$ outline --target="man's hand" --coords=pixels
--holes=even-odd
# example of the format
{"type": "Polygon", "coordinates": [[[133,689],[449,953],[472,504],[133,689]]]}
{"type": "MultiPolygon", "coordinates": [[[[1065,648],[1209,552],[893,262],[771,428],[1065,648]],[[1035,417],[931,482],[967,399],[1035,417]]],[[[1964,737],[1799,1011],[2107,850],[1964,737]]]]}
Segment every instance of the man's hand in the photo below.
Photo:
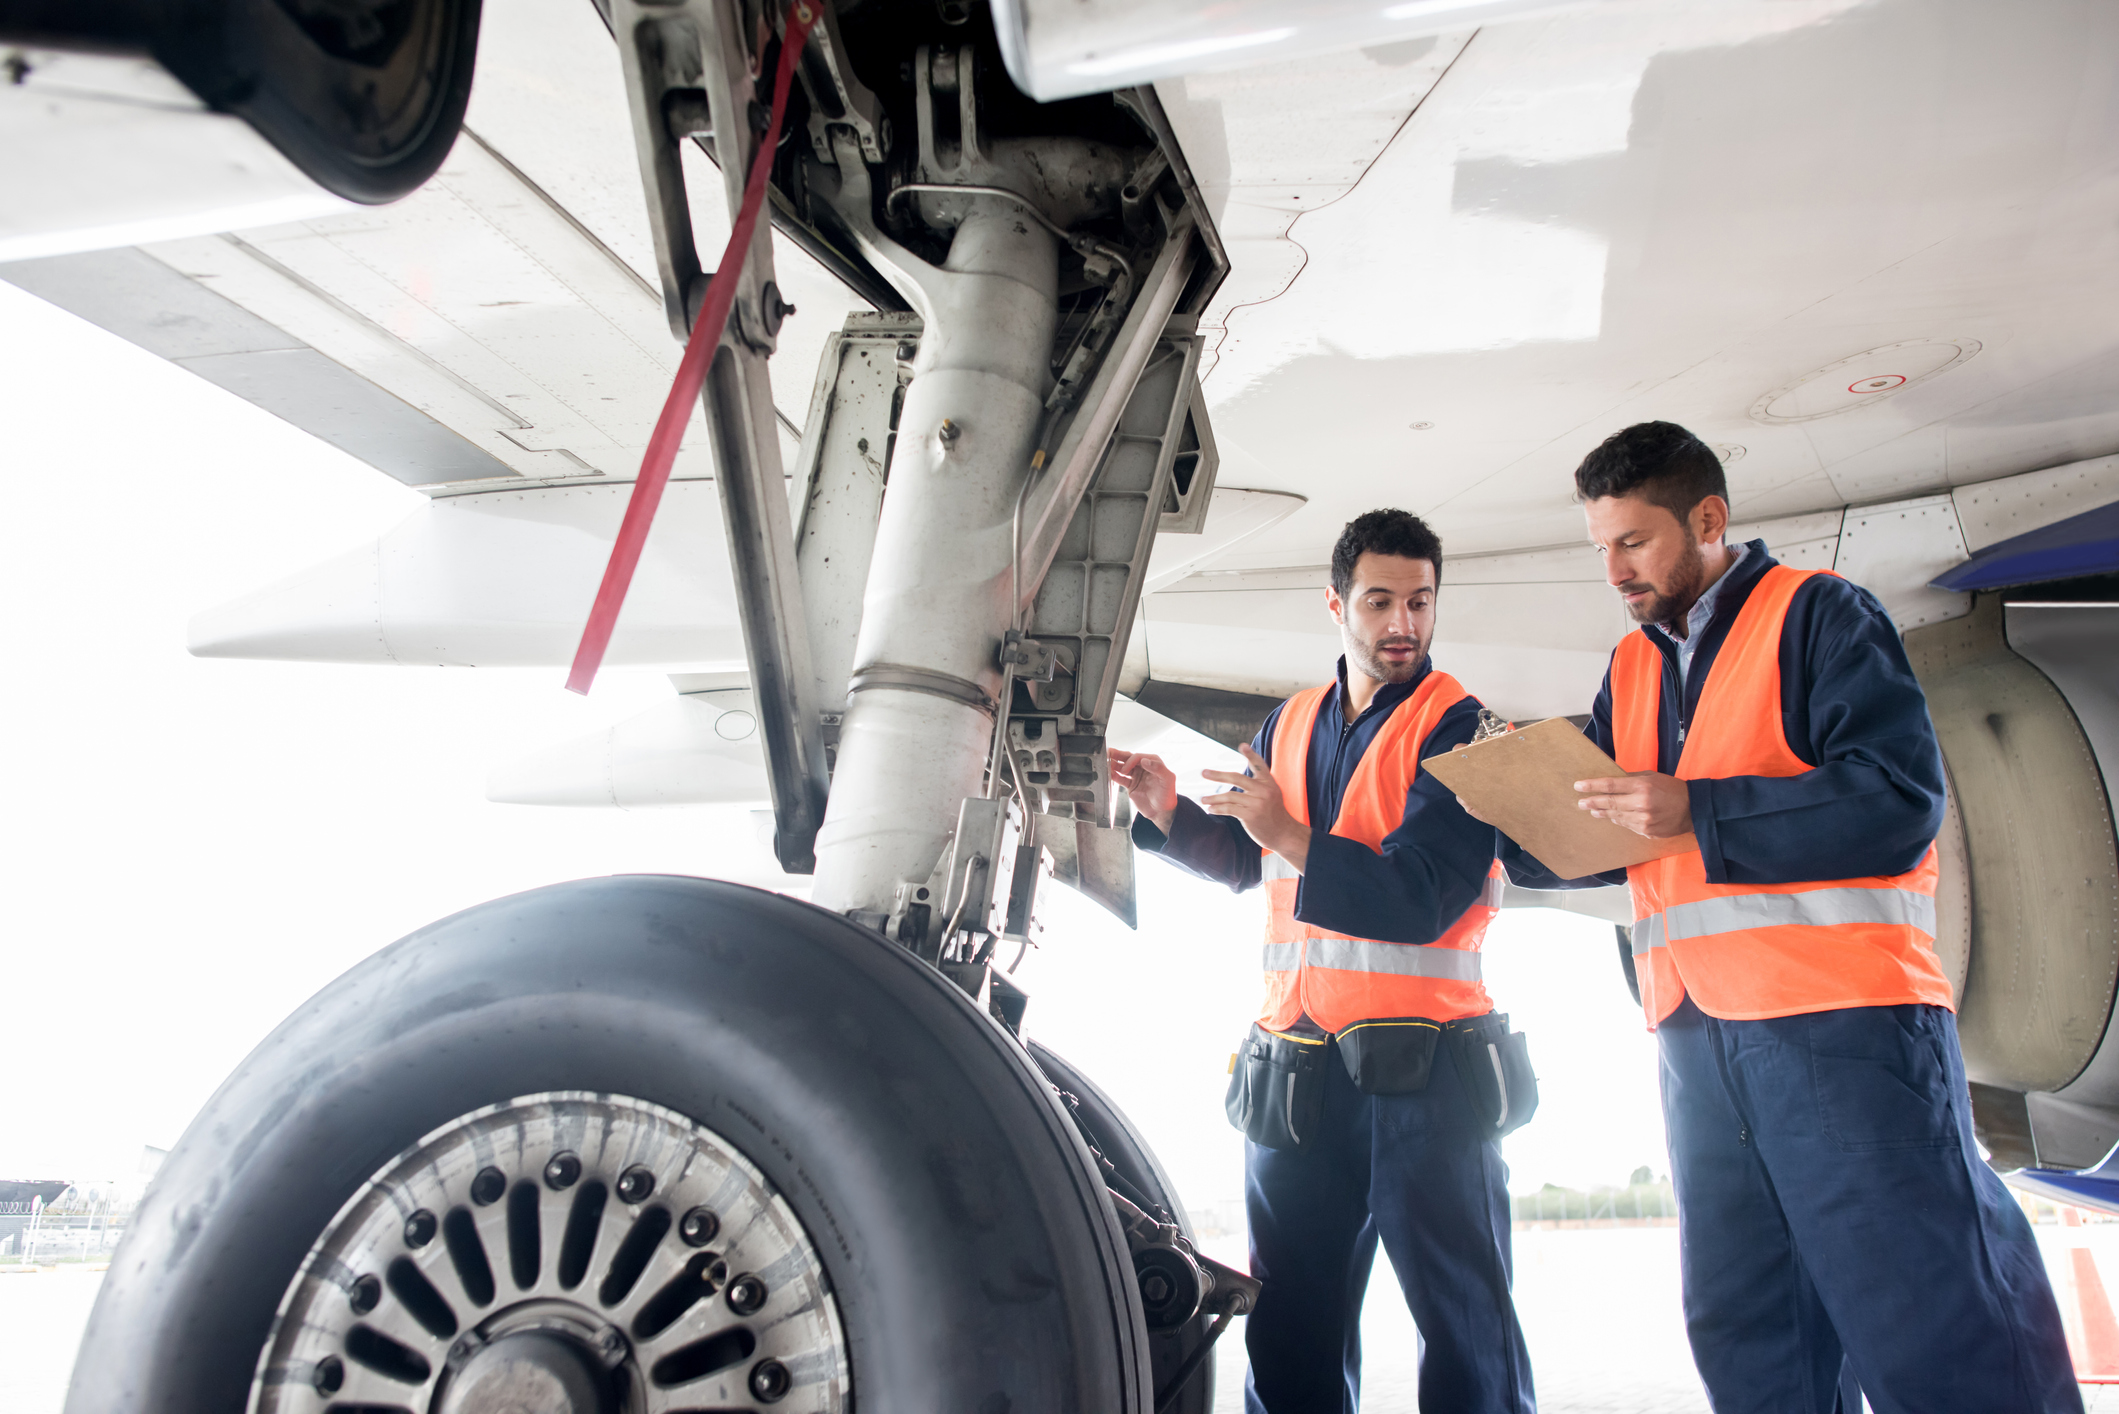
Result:
{"type": "Polygon", "coordinates": [[[1610,820],[1648,838],[1659,839],[1684,835],[1692,829],[1687,783],[1673,776],[1650,772],[1615,778],[1599,778],[1574,782],[1574,788],[1583,795],[1577,806],[1598,818],[1610,820]]]}
{"type": "Polygon", "coordinates": [[[1109,749],[1108,754],[1111,778],[1128,791],[1133,808],[1167,835],[1177,802],[1176,779],[1174,773],[1157,755],[1109,749]]]}
{"type": "Polygon", "coordinates": [[[1257,844],[1279,855],[1299,873],[1305,870],[1310,831],[1289,814],[1282,799],[1280,787],[1263,758],[1248,743],[1238,748],[1253,773],[1250,777],[1237,772],[1203,771],[1204,778],[1238,788],[1229,792],[1205,797],[1199,803],[1208,813],[1236,818],[1257,844]]]}

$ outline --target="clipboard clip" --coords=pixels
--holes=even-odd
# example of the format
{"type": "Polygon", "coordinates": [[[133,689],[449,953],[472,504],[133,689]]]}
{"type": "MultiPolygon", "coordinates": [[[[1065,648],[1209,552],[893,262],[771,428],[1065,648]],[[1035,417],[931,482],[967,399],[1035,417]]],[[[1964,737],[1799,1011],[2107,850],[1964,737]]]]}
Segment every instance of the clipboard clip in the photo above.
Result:
{"type": "Polygon", "coordinates": [[[1489,708],[1481,706],[1477,726],[1471,744],[1476,744],[1514,731],[1514,726],[1489,708]]]}

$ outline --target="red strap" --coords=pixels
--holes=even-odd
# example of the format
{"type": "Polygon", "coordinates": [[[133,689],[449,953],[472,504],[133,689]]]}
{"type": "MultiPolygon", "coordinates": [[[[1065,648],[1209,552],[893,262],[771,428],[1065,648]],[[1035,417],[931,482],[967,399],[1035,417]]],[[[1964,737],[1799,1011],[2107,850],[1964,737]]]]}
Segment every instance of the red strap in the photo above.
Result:
{"type": "Polygon", "coordinates": [[[793,67],[819,12],[809,0],[794,0],[788,11],[767,129],[758,147],[726,250],[712,277],[667,400],[654,429],[565,686],[586,695],[603,660],[692,409],[698,401],[708,363],[719,344],[732,308],[736,285],[753,240],[785,114],[793,67]]]}

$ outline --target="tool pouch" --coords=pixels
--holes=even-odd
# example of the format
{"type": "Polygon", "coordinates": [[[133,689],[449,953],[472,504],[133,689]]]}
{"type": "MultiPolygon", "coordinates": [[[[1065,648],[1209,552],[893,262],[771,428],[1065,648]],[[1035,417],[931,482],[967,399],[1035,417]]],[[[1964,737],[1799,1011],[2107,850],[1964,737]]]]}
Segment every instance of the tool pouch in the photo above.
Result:
{"type": "Polygon", "coordinates": [[[1447,1030],[1460,1077],[1487,1138],[1500,1139],[1530,1120],[1538,1104],[1537,1082],[1529,1060],[1526,1036],[1510,1031],[1506,1014],[1490,1013],[1485,1016],[1450,1022],[1447,1030]]]}
{"type": "Polygon", "coordinates": [[[1298,1149],[1315,1135],[1322,1119],[1325,1073],[1331,1047],[1326,1039],[1309,1040],[1271,1032],[1254,1023],[1235,1057],[1225,1106],[1229,1121],[1251,1141],[1272,1149],[1298,1149]]]}
{"type": "Polygon", "coordinates": [[[1364,1093],[1374,1095],[1406,1094],[1423,1090],[1428,1086],[1436,1044],[1442,1033],[1442,1024],[1423,1017],[1374,1019],[1356,1022],[1335,1034],[1334,1040],[1339,1056],[1356,1087],[1364,1093]]]}

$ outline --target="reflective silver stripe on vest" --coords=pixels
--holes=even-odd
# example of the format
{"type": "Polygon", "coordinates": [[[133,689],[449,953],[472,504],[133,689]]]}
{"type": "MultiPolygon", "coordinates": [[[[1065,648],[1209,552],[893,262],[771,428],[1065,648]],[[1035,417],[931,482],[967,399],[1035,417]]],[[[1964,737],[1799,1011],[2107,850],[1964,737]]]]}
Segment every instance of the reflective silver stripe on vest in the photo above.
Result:
{"type": "Polygon", "coordinates": [[[1264,958],[1263,967],[1266,972],[1294,971],[1299,968],[1301,961],[1301,946],[1298,942],[1266,943],[1263,949],[1264,958]]]}
{"type": "Polygon", "coordinates": [[[1688,939],[1764,927],[1798,925],[1826,927],[1865,924],[1910,926],[1932,937],[1937,923],[1933,897],[1897,888],[1833,888],[1794,893],[1766,893],[1723,896],[1674,905],[1665,910],[1665,935],[1671,939],[1688,939]]]}
{"type": "Polygon", "coordinates": [[[1637,957],[1652,949],[1666,946],[1664,914],[1656,913],[1635,922],[1629,931],[1631,954],[1637,957]]]}
{"type": "Polygon", "coordinates": [[[1907,890],[1842,888],[1788,894],[1770,893],[1725,896],[1677,905],[1636,922],[1631,929],[1631,952],[1636,956],[1666,944],[1669,938],[1692,939],[1754,928],[1791,925],[1830,927],[1859,924],[1910,926],[1933,939],[1937,923],[1934,898],[1907,890]]]}
{"type": "Polygon", "coordinates": [[[1427,945],[1413,945],[1340,938],[1308,938],[1308,966],[1352,971],[1467,981],[1482,980],[1481,957],[1477,951],[1427,945]]]}
{"type": "Polygon", "coordinates": [[[1272,851],[1263,851],[1261,881],[1290,880],[1301,878],[1300,873],[1279,854],[1272,851]]]}

